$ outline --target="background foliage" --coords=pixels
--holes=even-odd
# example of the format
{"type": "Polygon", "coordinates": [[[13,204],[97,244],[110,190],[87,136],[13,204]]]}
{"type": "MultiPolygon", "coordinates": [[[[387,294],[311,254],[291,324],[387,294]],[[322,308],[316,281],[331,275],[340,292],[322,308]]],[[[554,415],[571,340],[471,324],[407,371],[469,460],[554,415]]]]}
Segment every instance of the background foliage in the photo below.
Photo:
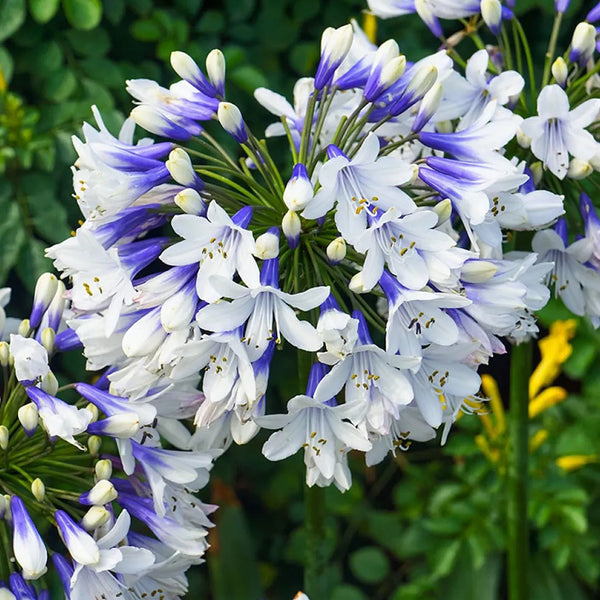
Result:
{"type": "MultiPolygon", "coordinates": [[[[228,61],[228,93],[251,122],[269,123],[269,116],[255,105],[250,93],[263,85],[289,96],[295,79],[313,72],[318,58],[320,33],[325,26],[339,26],[352,17],[362,20],[363,0],[226,0],[219,2],[193,0],[0,0],[0,285],[12,285],[17,303],[25,300],[39,273],[51,267],[43,256],[43,248],[68,236],[79,215],[71,194],[70,166],[75,157],[70,138],[91,115],[90,104],[98,105],[108,126],[115,132],[132,105],[124,89],[124,79],[146,77],[168,85],[174,78],[167,61],[172,50],[185,50],[201,64],[212,47],[222,48],[228,61]]],[[[476,436],[489,434],[478,417],[463,417],[444,448],[435,443],[418,446],[373,470],[354,459],[355,484],[345,495],[328,489],[326,533],[322,546],[330,559],[331,600],[393,599],[497,600],[503,597],[505,531],[502,461],[483,452],[476,436]]],[[[600,335],[582,321],[561,383],[571,392],[568,399],[532,420],[531,434],[543,428],[549,436],[532,455],[530,513],[532,537],[532,600],[597,598],[600,575],[600,467],[594,462],[600,447],[600,371],[594,368],[600,353],[600,335]],[[565,455],[590,455],[592,463],[572,473],[558,467],[555,459],[565,455]]],[[[273,465],[261,457],[262,436],[246,446],[234,448],[216,464],[209,499],[220,505],[207,563],[191,572],[191,597],[234,600],[291,598],[300,585],[304,553],[302,457],[273,465]]],[[[409,59],[419,58],[436,46],[418,18],[380,23],[379,41],[394,36],[409,59]]],[[[535,49],[542,54],[547,32],[538,23],[554,11],[551,0],[517,0],[525,22],[536,25],[535,49]]],[[[287,400],[286,379],[296,368],[282,357],[273,375],[273,393],[287,400]]],[[[542,314],[545,325],[563,316],[560,305],[553,304],[542,314]]],[[[500,457],[505,448],[502,432],[488,440],[500,457]]],[[[575,20],[583,5],[573,0],[569,14],[575,20]]],[[[502,379],[502,366],[494,367],[502,379]]]]}

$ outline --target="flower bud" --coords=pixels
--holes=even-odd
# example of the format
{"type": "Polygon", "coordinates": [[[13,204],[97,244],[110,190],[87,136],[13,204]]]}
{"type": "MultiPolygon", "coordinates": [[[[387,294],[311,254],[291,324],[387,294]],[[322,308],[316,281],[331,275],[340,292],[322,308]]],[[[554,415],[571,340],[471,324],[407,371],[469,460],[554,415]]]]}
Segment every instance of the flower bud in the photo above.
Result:
{"type": "Polygon", "coordinates": [[[62,510],[55,511],[55,518],[60,535],[73,560],[83,565],[94,565],[99,563],[101,557],[99,548],[93,538],[77,525],[67,513],[62,510]]]}
{"type": "Polygon", "coordinates": [[[87,428],[88,433],[107,435],[119,439],[129,439],[138,432],[140,425],[139,415],[133,412],[119,413],[89,424],[87,428]]]}
{"type": "Polygon", "coordinates": [[[38,425],[39,419],[38,410],[34,403],[30,402],[19,408],[17,414],[18,419],[27,435],[30,436],[34,433],[38,425]]]}
{"type": "Polygon", "coordinates": [[[501,31],[502,13],[502,7],[499,0],[481,0],[481,13],[484,20],[494,35],[499,35],[501,31]]]}
{"type": "Polygon", "coordinates": [[[216,91],[203,74],[195,61],[186,53],[179,51],[175,51],[171,53],[170,60],[172,66],[176,73],[183,79],[188,82],[209,97],[215,97],[216,91]]]}
{"type": "Polygon", "coordinates": [[[31,485],[31,492],[38,502],[43,502],[45,495],[45,486],[40,478],[36,478],[31,485]]]}
{"type": "Polygon", "coordinates": [[[595,48],[596,38],[596,31],[594,26],[585,22],[581,22],[576,27],[574,31],[571,43],[571,50],[569,56],[569,61],[578,63],[583,67],[592,56],[595,48]]]}
{"type": "Polygon", "coordinates": [[[34,292],[33,306],[30,318],[30,324],[33,329],[38,327],[44,314],[51,302],[56,292],[58,280],[55,275],[48,273],[43,273],[37,280],[34,292]]]}
{"type": "Polygon", "coordinates": [[[282,220],[282,230],[287,240],[288,244],[291,249],[295,249],[297,247],[299,240],[301,228],[301,222],[299,217],[296,212],[289,210],[284,216],[282,220]]]}
{"type": "Polygon", "coordinates": [[[531,138],[526,135],[521,129],[517,129],[516,138],[516,139],[518,143],[521,147],[526,149],[530,147],[531,143],[531,138]]]}
{"type": "Polygon", "coordinates": [[[164,137],[183,141],[190,139],[192,135],[197,135],[201,130],[199,126],[197,131],[192,129],[186,128],[176,123],[168,118],[152,106],[142,104],[133,108],[130,115],[137,125],[149,132],[164,137]]]}
{"type": "Polygon", "coordinates": [[[102,442],[100,437],[96,435],[91,435],[88,439],[87,443],[89,452],[93,456],[97,456],[99,452],[102,442]]]}
{"type": "Polygon", "coordinates": [[[587,14],[585,20],[590,23],[593,23],[599,20],[600,20],[600,2],[598,2],[587,14]]]}
{"type": "Polygon", "coordinates": [[[174,201],[177,206],[186,213],[199,216],[205,216],[207,208],[199,193],[194,188],[187,188],[175,195],[174,201]]]}
{"type": "Polygon", "coordinates": [[[41,334],[41,342],[44,347],[48,353],[52,353],[54,349],[54,345],[56,336],[55,330],[49,327],[45,327],[41,334]]]}
{"type": "Polygon", "coordinates": [[[97,480],[107,480],[111,478],[112,472],[112,462],[108,459],[101,459],[96,462],[94,469],[97,480]]]}
{"type": "Polygon", "coordinates": [[[405,111],[421,99],[431,88],[437,80],[438,76],[438,70],[436,66],[432,65],[425,65],[418,69],[416,73],[411,73],[412,76],[403,94],[389,105],[389,111],[392,116],[396,116],[405,111]]]}
{"type": "Polygon", "coordinates": [[[87,492],[80,495],[79,500],[80,503],[85,505],[102,506],[111,502],[117,498],[118,494],[113,484],[108,479],[101,479],[94,485],[92,489],[87,492]]]}
{"type": "Polygon", "coordinates": [[[1,586],[0,591],[0,600],[17,600],[16,596],[7,588],[1,586]]]}
{"type": "Polygon", "coordinates": [[[555,3],[554,1],[556,11],[562,13],[566,12],[567,9],[570,3],[570,0],[555,0],[555,3]]]}
{"type": "Polygon", "coordinates": [[[171,151],[165,164],[172,177],[176,182],[189,188],[202,189],[204,184],[195,172],[192,165],[191,160],[187,152],[181,148],[176,148],[171,151]]]}
{"type": "Polygon", "coordinates": [[[487,281],[492,278],[497,271],[497,266],[488,261],[475,259],[466,261],[463,266],[461,272],[460,279],[469,283],[482,283],[487,281]]]}
{"type": "Polygon", "coordinates": [[[447,221],[450,217],[452,213],[452,204],[450,200],[446,198],[435,205],[431,209],[438,215],[438,225],[440,225],[447,221]]]}
{"type": "Polygon", "coordinates": [[[358,294],[362,294],[367,292],[371,290],[365,287],[363,281],[362,272],[357,272],[351,279],[348,286],[351,291],[358,294]]]}
{"type": "Polygon", "coordinates": [[[264,260],[275,258],[279,255],[279,231],[277,227],[270,228],[266,233],[261,235],[256,239],[255,246],[253,253],[257,258],[264,260]]]}
{"type": "Polygon", "coordinates": [[[53,299],[46,313],[47,319],[47,326],[55,331],[58,331],[63,314],[66,302],[65,293],[66,289],[63,281],[59,280],[57,284],[57,289],[53,299]]]}
{"type": "Polygon", "coordinates": [[[47,553],[46,547],[23,502],[18,496],[13,496],[10,501],[13,524],[13,551],[15,559],[22,569],[22,575],[24,579],[36,580],[46,573],[47,553]]]}
{"type": "Polygon", "coordinates": [[[342,236],[336,238],[331,242],[327,245],[326,251],[328,259],[331,264],[336,264],[345,258],[346,254],[346,242],[342,236]]]}
{"type": "Polygon", "coordinates": [[[18,334],[24,337],[28,337],[31,331],[31,327],[29,319],[25,319],[20,322],[18,329],[18,334]]]}
{"type": "Polygon", "coordinates": [[[443,88],[437,81],[426,94],[421,101],[418,111],[412,126],[412,131],[418,133],[429,121],[437,110],[441,102],[443,94],[443,88]]]}
{"type": "Polygon", "coordinates": [[[562,56],[558,56],[554,61],[552,65],[551,70],[553,76],[557,84],[563,88],[565,87],[568,75],[568,68],[566,63],[562,56]]]}
{"type": "Polygon", "coordinates": [[[537,186],[541,182],[543,175],[543,171],[544,171],[542,163],[539,160],[529,165],[532,175],[535,186],[537,186]]]}
{"type": "Polygon", "coordinates": [[[209,79],[211,83],[221,97],[225,97],[225,84],[226,64],[224,56],[220,49],[214,49],[207,55],[206,62],[206,68],[209,79]]]}
{"type": "Polygon", "coordinates": [[[85,409],[89,411],[92,415],[90,423],[96,422],[98,420],[99,416],[99,410],[94,404],[90,403],[88,403],[85,408],[85,409]]]}
{"type": "Polygon", "coordinates": [[[5,450],[7,449],[9,441],[9,432],[8,428],[4,425],[0,425],[0,449],[5,450]]]}
{"type": "Polygon", "coordinates": [[[228,102],[220,102],[217,113],[218,119],[221,125],[238,143],[242,144],[246,143],[248,136],[243,118],[239,109],[236,105],[228,102]]]}
{"type": "Polygon", "coordinates": [[[59,387],[58,380],[52,372],[53,371],[49,371],[42,376],[40,384],[40,388],[52,396],[55,396],[59,387]]]}
{"type": "Polygon", "coordinates": [[[7,367],[9,364],[10,353],[9,348],[9,344],[3,340],[0,344],[0,367],[7,367]]]}
{"type": "Polygon", "coordinates": [[[591,164],[587,161],[581,160],[582,159],[573,158],[570,162],[569,167],[567,173],[567,177],[576,180],[580,180],[585,178],[593,172],[593,168],[591,164]]]}
{"type": "Polygon", "coordinates": [[[306,168],[303,164],[299,163],[294,166],[292,176],[288,182],[283,193],[283,200],[289,210],[298,211],[304,209],[314,196],[313,187],[308,175],[306,168]]]}
{"type": "Polygon", "coordinates": [[[330,26],[323,31],[321,39],[321,55],[314,81],[314,86],[316,90],[320,90],[331,82],[336,69],[341,63],[346,56],[351,47],[353,36],[353,31],[351,23],[335,29],[330,26]]]}
{"type": "Polygon", "coordinates": [[[80,525],[87,531],[92,531],[106,524],[110,518],[110,512],[103,506],[91,506],[82,519],[80,525]]]}

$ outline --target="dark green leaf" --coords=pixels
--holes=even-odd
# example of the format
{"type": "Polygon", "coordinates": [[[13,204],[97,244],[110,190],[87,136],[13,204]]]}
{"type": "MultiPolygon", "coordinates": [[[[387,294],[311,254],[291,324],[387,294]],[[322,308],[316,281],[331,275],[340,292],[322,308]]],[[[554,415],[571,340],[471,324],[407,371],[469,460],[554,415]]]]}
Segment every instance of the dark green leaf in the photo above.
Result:
{"type": "Polygon", "coordinates": [[[13,33],[19,29],[25,20],[26,14],[25,0],[0,0],[0,41],[10,37],[13,33]]]}
{"type": "Polygon", "coordinates": [[[350,568],[356,577],[363,582],[372,584],[380,582],[388,575],[390,567],[388,558],[380,548],[372,546],[359,549],[351,554],[349,558],[349,562],[350,568]]]}
{"type": "Polygon", "coordinates": [[[70,69],[64,68],[52,73],[45,83],[44,90],[44,94],[46,98],[54,102],[62,102],[68,98],[75,90],[77,86],[77,80],[74,73],[70,69]]]}
{"type": "Polygon", "coordinates": [[[250,17],[255,7],[255,0],[225,0],[226,11],[230,16],[231,21],[235,22],[238,21],[244,21],[250,17]]]}
{"type": "Polygon", "coordinates": [[[17,266],[17,273],[29,291],[33,292],[38,277],[43,273],[48,271],[52,271],[52,262],[43,256],[46,244],[36,239],[30,238],[22,247],[17,266]]]}
{"type": "Polygon", "coordinates": [[[6,83],[10,83],[13,74],[14,66],[13,60],[10,54],[6,48],[0,45],[0,67],[1,73],[3,78],[6,83]]]}
{"type": "Polygon", "coordinates": [[[141,41],[147,42],[156,41],[160,39],[164,32],[162,27],[154,19],[139,19],[133,23],[130,29],[133,37],[141,41]]]}
{"type": "Polygon", "coordinates": [[[42,24],[46,23],[54,17],[58,9],[59,4],[59,0],[29,0],[29,9],[33,19],[42,24]]]}
{"type": "Polygon", "coordinates": [[[333,591],[333,593],[330,600],[368,600],[368,598],[359,588],[352,586],[344,584],[336,587],[333,591]]]}
{"type": "Polygon", "coordinates": [[[257,87],[266,87],[268,82],[263,73],[251,65],[246,65],[237,68],[232,71],[230,75],[230,80],[245,91],[251,94],[257,87]]]}
{"type": "Polygon", "coordinates": [[[63,6],[67,19],[74,28],[85,30],[90,30],[97,26],[100,22],[102,15],[102,4],[100,0],[63,0],[63,6]]]}
{"type": "Polygon", "coordinates": [[[196,30],[201,33],[219,33],[225,28],[225,16],[219,11],[213,10],[209,10],[204,12],[196,27],[196,30]]]}
{"type": "Polygon", "coordinates": [[[9,272],[13,268],[17,261],[22,247],[25,242],[25,233],[21,219],[20,212],[16,203],[17,202],[8,201],[0,203],[0,214],[2,214],[2,219],[0,219],[0,239],[2,242],[0,245],[0,286],[4,283],[9,272]]]}
{"type": "Polygon", "coordinates": [[[110,37],[106,30],[102,28],[97,28],[91,31],[72,30],[66,31],[66,36],[70,43],[76,53],[86,56],[100,56],[104,55],[110,50],[111,44],[110,37]]]}
{"type": "Polygon", "coordinates": [[[108,87],[122,88],[124,83],[124,76],[119,66],[109,59],[101,57],[90,57],[82,61],[81,64],[84,70],[89,77],[97,81],[108,87]]]}
{"type": "Polygon", "coordinates": [[[125,11],[125,0],[103,0],[103,12],[106,18],[111,24],[115,25],[119,23],[122,19],[125,11]]]}

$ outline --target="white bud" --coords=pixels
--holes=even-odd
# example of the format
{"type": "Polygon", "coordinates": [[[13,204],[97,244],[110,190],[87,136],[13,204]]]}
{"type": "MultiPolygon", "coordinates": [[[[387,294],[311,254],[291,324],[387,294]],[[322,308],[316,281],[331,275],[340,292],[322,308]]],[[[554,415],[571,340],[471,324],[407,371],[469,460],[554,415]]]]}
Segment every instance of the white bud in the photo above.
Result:
{"type": "Polygon", "coordinates": [[[26,433],[30,435],[36,430],[39,421],[39,417],[37,407],[31,402],[19,408],[17,414],[18,419],[26,433]]]}
{"type": "Polygon", "coordinates": [[[140,426],[139,416],[133,412],[123,412],[108,417],[98,422],[92,426],[88,426],[88,431],[92,431],[120,439],[128,439],[135,435],[138,431],[140,426]]]}
{"type": "Polygon", "coordinates": [[[88,439],[87,443],[89,452],[93,456],[97,456],[99,452],[101,445],[101,438],[95,435],[91,435],[88,439]]]}
{"type": "Polygon", "coordinates": [[[421,67],[410,81],[406,89],[405,94],[414,97],[423,97],[431,88],[437,80],[438,76],[438,69],[433,65],[421,67]]]}
{"type": "Polygon", "coordinates": [[[454,127],[452,121],[448,120],[444,121],[440,121],[436,122],[435,127],[437,132],[442,133],[451,133],[454,131],[454,127]]]}
{"type": "Polygon", "coordinates": [[[326,249],[327,256],[329,260],[332,264],[336,264],[345,258],[347,249],[346,246],[346,242],[342,236],[336,238],[331,242],[328,245],[326,249]]]}
{"type": "Polygon", "coordinates": [[[302,211],[312,199],[314,195],[313,187],[308,175],[306,168],[303,164],[299,163],[295,165],[291,178],[287,184],[283,193],[283,200],[290,211],[302,211]]]}
{"type": "Polygon", "coordinates": [[[246,142],[248,137],[244,121],[241,112],[237,106],[228,102],[220,102],[217,113],[217,117],[222,127],[240,143],[242,144],[246,142]]]}
{"type": "Polygon", "coordinates": [[[533,177],[533,181],[536,186],[540,183],[543,177],[543,172],[544,170],[541,161],[536,161],[531,163],[529,167],[532,173],[533,177]]]}
{"type": "Polygon", "coordinates": [[[102,506],[111,502],[117,498],[118,494],[113,484],[108,479],[101,479],[95,484],[91,490],[80,497],[80,502],[84,504],[98,506],[102,506]]]}
{"type": "Polygon", "coordinates": [[[57,288],[58,280],[54,274],[48,273],[43,273],[38,279],[35,286],[32,312],[30,321],[33,328],[37,328],[41,321],[44,313],[50,304],[55,294],[57,288]]]}
{"type": "Polygon", "coordinates": [[[291,249],[297,247],[301,229],[301,222],[299,217],[296,212],[290,210],[283,216],[281,227],[291,249]]]}
{"type": "Polygon", "coordinates": [[[590,162],[575,158],[570,161],[569,167],[567,173],[567,177],[576,180],[580,180],[585,178],[593,172],[593,168],[590,162]]]}
{"type": "Polygon", "coordinates": [[[99,410],[94,404],[90,403],[88,403],[85,408],[87,410],[91,413],[92,417],[91,418],[90,423],[96,422],[98,420],[99,416],[99,410]]]}
{"type": "Polygon", "coordinates": [[[268,231],[261,235],[256,239],[255,246],[253,253],[257,258],[264,260],[275,258],[279,255],[279,236],[268,231]]]}
{"type": "Polygon", "coordinates": [[[38,502],[43,502],[45,495],[45,486],[40,478],[36,478],[31,484],[31,492],[38,502]]]}
{"type": "Polygon", "coordinates": [[[321,39],[321,54],[326,57],[329,63],[341,62],[350,49],[353,37],[353,31],[351,23],[337,28],[328,27],[323,31],[321,39]]]}
{"type": "Polygon", "coordinates": [[[557,84],[564,88],[565,86],[568,75],[568,68],[566,63],[562,56],[558,56],[555,60],[552,65],[551,70],[553,76],[557,84]]]}
{"type": "Polygon", "coordinates": [[[595,48],[596,38],[596,31],[594,26],[586,22],[581,22],[576,27],[574,31],[571,43],[571,50],[569,58],[572,62],[578,62],[581,64],[585,64],[592,56],[595,48]]]}
{"type": "Polygon", "coordinates": [[[7,367],[9,363],[10,355],[9,344],[3,340],[0,344],[0,367],[7,367]]]}
{"type": "Polygon", "coordinates": [[[452,211],[452,204],[450,200],[446,198],[435,205],[431,209],[438,215],[438,226],[445,222],[450,218],[452,211]]]}
{"type": "Polygon", "coordinates": [[[97,480],[111,479],[112,471],[112,462],[108,459],[103,459],[97,461],[94,468],[97,480]]]}
{"type": "Polygon", "coordinates": [[[178,183],[187,187],[191,187],[196,188],[201,187],[201,181],[195,172],[193,168],[191,160],[187,152],[181,148],[176,148],[171,151],[165,164],[173,179],[178,183]]]}
{"type": "Polygon", "coordinates": [[[57,289],[53,299],[47,311],[47,315],[51,324],[56,323],[56,329],[57,329],[64,311],[66,300],[65,294],[66,288],[63,281],[59,280],[57,284],[57,289]]]}
{"type": "Polygon", "coordinates": [[[48,353],[52,353],[54,346],[56,336],[56,332],[50,327],[45,327],[41,334],[41,342],[44,347],[48,353]]]}
{"type": "Polygon", "coordinates": [[[59,386],[58,381],[52,371],[49,371],[41,377],[40,388],[49,394],[55,396],[58,390],[59,386]]]}
{"type": "Polygon", "coordinates": [[[0,449],[5,450],[7,449],[9,441],[9,432],[8,428],[4,425],[0,425],[0,449]]]}
{"type": "Polygon", "coordinates": [[[107,523],[110,518],[110,513],[104,506],[91,506],[82,519],[80,524],[86,531],[93,531],[107,523]]]}
{"type": "Polygon", "coordinates": [[[387,89],[397,81],[403,74],[406,68],[406,58],[403,54],[392,59],[384,65],[381,71],[380,78],[381,86],[382,84],[384,90],[387,89]]]}
{"type": "Polygon", "coordinates": [[[18,334],[24,337],[28,337],[31,331],[30,321],[29,319],[25,319],[20,322],[18,329],[18,334]]]}
{"type": "Polygon", "coordinates": [[[440,83],[436,82],[422,98],[415,120],[412,127],[412,131],[415,132],[421,131],[424,125],[427,124],[437,110],[441,102],[443,94],[443,89],[440,83]]]}
{"type": "Polygon", "coordinates": [[[499,0],[481,0],[481,13],[485,22],[493,33],[497,35],[501,32],[502,11],[502,7],[499,0]]]}
{"type": "Polygon", "coordinates": [[[462,268],[460,277],[463,281],[471,283],[482,283],[487,281],[492,278],[497,271],[497,266],[488,261],[482,260],[470,260],[465,262],[462,268]]]}
{"type": "Polygon", "coordinates": [[[207,55],[206,62],[206,68],[209,80],[221,96],[224,95],[224,91],[226,68],[225,58],[222,52],[218,49],[214,49],[207,55]]]}
{"type": "Polygon", "coordinates": [[[3,587],[1,588],[0,589],[0,600],[17,600],[16,596],[7,588],[3,587]]]}
{"type": "Polygon", "coordinates": [[[206,212],[206,206],[199,193],[195,189],[187,188],[176,194],[174,200],[175,204],[181,208],[185,213],[195,215],[203,216],[206,212]]]}
{"type": "Polygon", "coordinates": [[[354,275],[351,279],[348,286],[351,291],[357,294],[361,294],[371,291],[364,286],[362,275],[362,271],[354,275]]]}
{"type": "Polygon", "coordinates": [[[521,147],[526,149],[530,147],[532,139],[526,135],[521,129],[517,129],[516,138],[516,139],[518,143],[521,147]]]}

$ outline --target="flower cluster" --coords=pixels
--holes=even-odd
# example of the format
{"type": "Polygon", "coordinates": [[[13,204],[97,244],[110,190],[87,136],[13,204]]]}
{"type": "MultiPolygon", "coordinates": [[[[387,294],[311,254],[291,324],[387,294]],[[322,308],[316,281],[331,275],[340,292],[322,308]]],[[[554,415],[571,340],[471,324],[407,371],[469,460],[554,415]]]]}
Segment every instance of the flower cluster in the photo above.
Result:
{"type": "MultiPolygon", "coordinates": [[[[255,91],[257,101],[280,120],[266,128],[266,138],[281,136],[288,142],[289,158],[275,157],[225,95],[225,61],[219,49],[207,55],[205,73],[189,55],[174,51],[170,62],[181,79],[167,89],[150,80],[129,80],[127,88],[137,103],[117,138],[110,134],[96,110],[97,129],[87,124],[75,145],[79,156],[72,171],[76,198],[85,219],[71,238],[47,250],[57,269],[71,278],[69,331],[82,343],[89,370],[103,370],[102,387],[131,404],[157,406],[157,430],[175,446],[205,456],[248,441],[262,428],[274,430],[262,449],[268,460],[279,460],[303,449],[308,485],[351,487],[348,451],[363,450],[369,466],[414,440],[431,440],[442,425],[445,435],[459,412],[481,410],[479,365],[505,350],[504,338],[520,343],[538,332],[534,314],[550,297],[549,283],[574,313],[599,318],[600,253],[598,219],[589,197],[581,196],[586,236],[569,244],[565,225],[562,180],[593,174],[600,147],[591,129],[598,116],[600,100],[587,98],[581,79],[581,51],[573,57],[562,79],[558,68],[537,97],[538,115],[528,114],[522,74],[505,66],[499,53],[482,48],[468,58],[463,72],[444,49],[411,64],[392,39],[374,46],[355,23],[323,32],[320,60],[314,76],[296,82],[293,102],[263,87],[255,91]],[[270,372],[280,352],[294,349],[298,353],[297,392],[283,411],[267,393],[270,372]],[[136,124],[164,141],[133,137],[136,124]],[[520,232],[536,230],[532,252],[520,232]],[[180,423],[187,416],[195,419],[192,432],[180,423]],[[222,143],[218,124],[232,138],[222,143]]],[[[497,2],[443,3],[371,2],[371,8],[384,16],[416,11],[432,26],[441,18],[483,18],[493,32],[512,14],[497,2]]],[[[126,473],[136,459],[145,465],[147,444],[118,442],[126,473]]],[[[157,513],[162,505],[164,480],[148,475],[157,513]]]]}
{"type": "MultiPolygon", "coordinates": [[[[56,356],[80,344],[71,329],[65,328],[65,285],[48,273],[39,278],[29,319],[6,319],[4,308],[0,308],[0,356],[2,378],[0,412],[0,487],[0,512],[5,549],[0,567],[0,587],[2,598],[50,598],[43,579],[51,560],[63,584],[66,597],[75,600],[101,598],[177,598],[187,590],[185,572],[190,565],[200,562],[207,546],[208,516],[216,507],[200,503],[193,493],[206,483],[215,453],[163,449],[158,432],[165,410],[161,401],[149,395],[134,400],[109,393],[105,375],[93,383],[70,383],[61,387],[49,363],[56,356]]],[[[8,302],[10,290],[0,289],[0,305],[8,302]]],[[[165,420],[171,420],[171,407],[165,420]]]]}

